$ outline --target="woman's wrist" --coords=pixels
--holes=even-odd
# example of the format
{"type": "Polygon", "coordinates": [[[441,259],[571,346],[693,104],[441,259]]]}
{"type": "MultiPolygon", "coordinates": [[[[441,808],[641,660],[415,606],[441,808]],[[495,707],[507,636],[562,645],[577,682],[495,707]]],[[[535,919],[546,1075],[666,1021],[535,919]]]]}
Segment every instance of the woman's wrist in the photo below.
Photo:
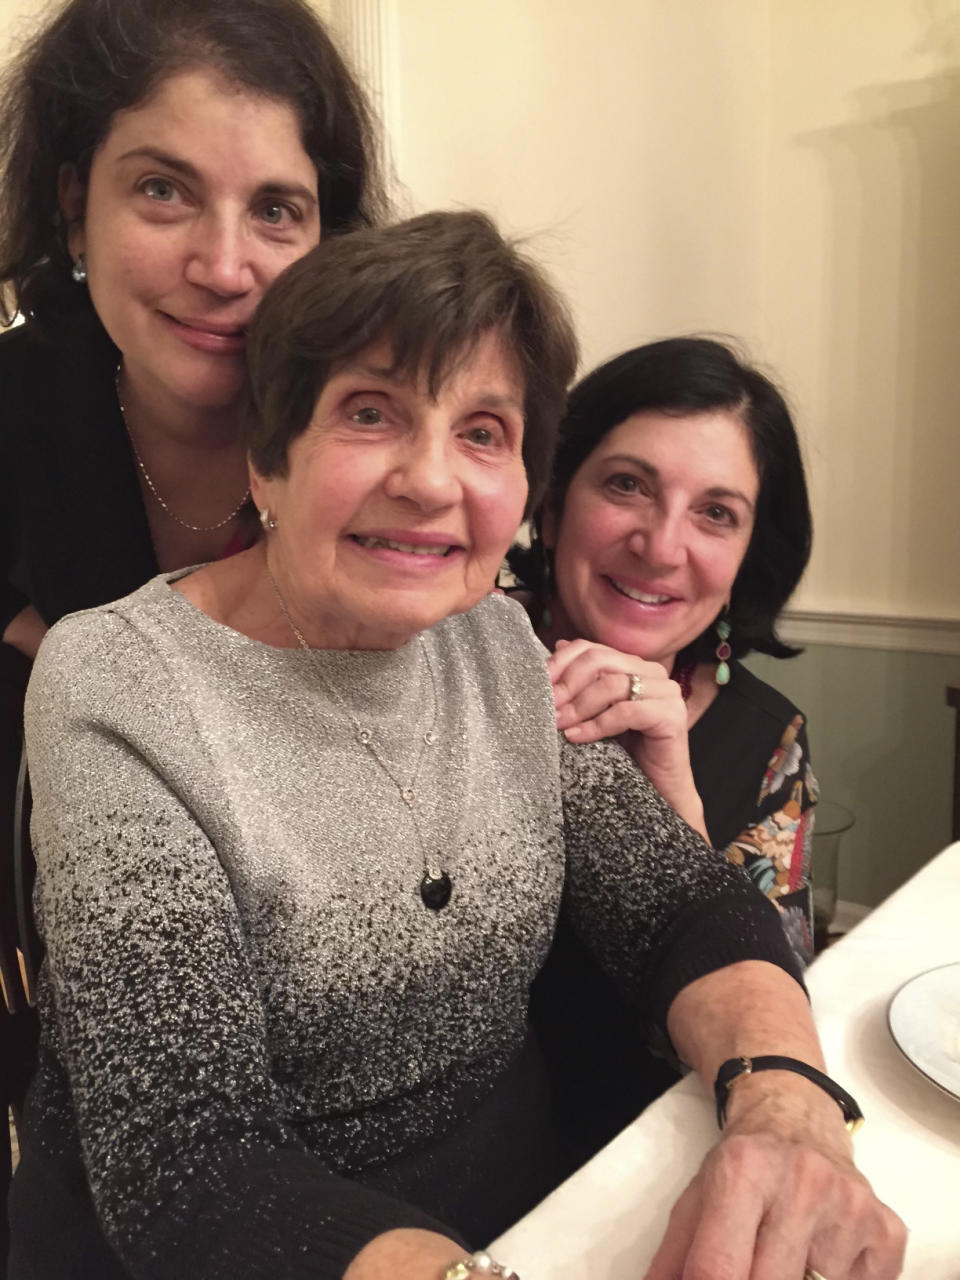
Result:
{"type": "Polygon", "coordinates": [[[726,1105],[725,1136],[750,1133],[774,1133],[780,1137],[829,1147],[837,1157],[849,1160],[852,1156],[852,1140],[837,1102],[812,1081],[792,1071],[772,1070],[742,1075],[730,1088],[726,1105]]]}
{"type": "Polygon", "coordinates": [[[694,787],[691,797],[683,801],[683,807],[674,806],[680,817],[709,844],[711,843],[706,825],[704,807],[700,796],[694,787]]]}
{"type": "Polygon", "coordinates": [[[728,1059],[719,1066],[714,1086],[718,1125],[724,1128],[731,1087],[751,1074],[779,1071],[798,1075],[814,1084],[837,1104],[848,1132],[855,1133],[863,1123],[864,1118],[856,1099],[825,1072],[802,1059],[779,1054],[766,1054],[754,1056],[738,1056],[728,1059]]]}

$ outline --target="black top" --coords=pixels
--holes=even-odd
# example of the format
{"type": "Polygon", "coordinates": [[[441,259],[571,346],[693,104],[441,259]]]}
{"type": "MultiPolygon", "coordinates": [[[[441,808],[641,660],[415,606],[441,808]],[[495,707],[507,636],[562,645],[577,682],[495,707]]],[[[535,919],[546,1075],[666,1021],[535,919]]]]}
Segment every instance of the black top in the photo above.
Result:
{"type": "Polygon", "coordinates": [[[694,780],[704,805],[706,826],[715,848],[724,849],[747,827],[755,822],[762,779],[786,727],[800,713],[789,700],[737,662],[731,665],[731,680],[690,730],[689,747],[694,780]]]}
{"type": "Polygon", "coordinates": [[[98,322],[78,323],[66,348],[49,345],[27,323],[0,336],[0,473],[14,481],[0,514],[0,632],[27,603],[33,603],[48,626],[72,611],[105,603],[129,593],[159,572],[134,464],[115,393],[114,378],[119,356],[98,322]]]}

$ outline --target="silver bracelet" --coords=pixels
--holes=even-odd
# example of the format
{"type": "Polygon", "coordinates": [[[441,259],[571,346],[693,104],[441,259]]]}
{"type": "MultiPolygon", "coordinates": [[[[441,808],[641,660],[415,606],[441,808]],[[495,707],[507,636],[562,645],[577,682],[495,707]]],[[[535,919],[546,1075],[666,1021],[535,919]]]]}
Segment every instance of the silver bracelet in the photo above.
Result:
{"type": "Polygon", "coordinates": [[[484,1276],[497,1277],[503,1280],[519,1280],[518,1276],[508,1267],[496,1261],[488,1254],[482,1251],[478,1251],[461,1260],[452,1263],[443,1271],[442,1280],[468,1280],[474,1276],[484,1276]]]}

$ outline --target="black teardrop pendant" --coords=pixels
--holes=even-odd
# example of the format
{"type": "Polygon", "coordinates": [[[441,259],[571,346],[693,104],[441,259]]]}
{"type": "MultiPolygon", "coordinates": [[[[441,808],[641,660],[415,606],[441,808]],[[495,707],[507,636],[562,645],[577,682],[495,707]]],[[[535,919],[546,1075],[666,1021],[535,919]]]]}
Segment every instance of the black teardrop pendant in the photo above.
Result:
{"type": "Polygon", "coordinates": [[[449,901],[452,893],[452,883],[448,874],[444,871],[431,868],[426,871],[420,883],[420,894],[423,902],[431,910],[438,911],[445,907],[449,901]]]}

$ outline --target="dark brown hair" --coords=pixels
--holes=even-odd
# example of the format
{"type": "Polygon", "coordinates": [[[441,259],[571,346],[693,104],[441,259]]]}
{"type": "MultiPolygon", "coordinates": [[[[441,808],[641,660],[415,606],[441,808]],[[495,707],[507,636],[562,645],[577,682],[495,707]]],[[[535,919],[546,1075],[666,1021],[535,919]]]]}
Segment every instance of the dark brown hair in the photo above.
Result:
{"type": "MultiPolygon", "coordinates": [[[[711,410],[727,410],[742,422],[747,431],[760,482],[752,536],[733,586],[729,607],[733,656],[740,657],[754,650],[784,659],[801,652],[784,644],[776,634],[776,619],[800,580],[811,552],[812,522],[800,448],[788,405],[773,382],[722,342],[700,337],[678,337],[640,346],[615,357],[590,373],[572,390],[562,425],[546,504],[560,521],[568,488],[580,468],[611,430],[635,414],[654,411],[681,418],[711,410]]],[[[544,546],[540,527],[543,513],[537,513],[529,547],[514,546],[507,559],[515,578],[541,599],[546,590],[549,551],[544,546]]],[[[709,661],[717,644],[712,625],[685,649],[682,660],[709,661]]]]}
{"type": "Polygon", "coordinates": [[[437,212],[386,228],[364,230],[338,241],[324,241],[283,272],[268,289],[249,332],[247,349],[251,397],[247,441],[253,462],[262,475],[285,474],[289,444],[306,429],[323,385],[343,362],[381,339],[390,340],[394,372],[410,378],[423,375],[432,394],[486,333],[499,331],[523,378],[525,424],[522,452],[529,485],[528,510],[537,502],[548,480],[558,422],[577,360],[577,344],[566,306],[535,263],[502,238],[490,218],[478,212],[437,212]]]}
{"type": "Polygon", "coordinates": [[[319,204],[324,234],[330,236],[377,220],[385,204],[376,164],[376,136],[364,96],[315,13],[304,0],[69,0],[24,48],[5,71],[0,92],[0,281],[4,285],[0,316],[9,321],[17,308],[50,327],[92,307],[86,290],[73,285],[57,194],[60,165],[72,162],[85,184],[95,151],[107,135],[115,113],[145,101],[165,77],[192,67],[210,66],[241,87],[293,106],[299,119],[304,149],[317,167],[319,204]]]}

